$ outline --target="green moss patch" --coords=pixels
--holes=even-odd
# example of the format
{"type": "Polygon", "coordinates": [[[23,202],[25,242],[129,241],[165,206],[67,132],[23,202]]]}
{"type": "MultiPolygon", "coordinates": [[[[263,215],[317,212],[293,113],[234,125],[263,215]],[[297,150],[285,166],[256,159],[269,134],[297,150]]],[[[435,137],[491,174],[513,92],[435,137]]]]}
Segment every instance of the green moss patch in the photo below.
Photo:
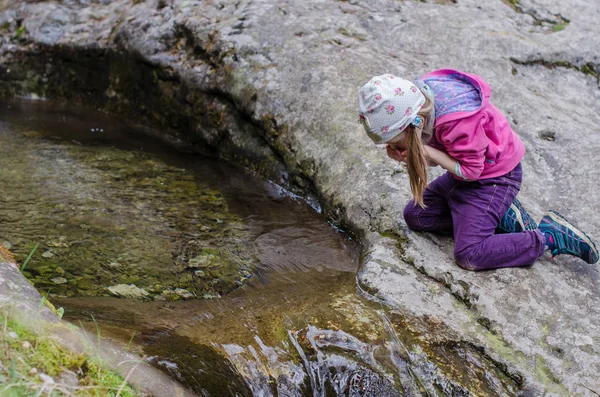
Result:
{"type": "Polygon", "coordinates": [[[0,396],[6,397],[19,396],[62,396],[66,395],[85,396],[138,396],[143,394],[127,384],[121,376],[105,367],[101,361],[70,350],[50,335],[35,332],[21,322],[14,319],[5,313],[0,312],[0,396]]]}

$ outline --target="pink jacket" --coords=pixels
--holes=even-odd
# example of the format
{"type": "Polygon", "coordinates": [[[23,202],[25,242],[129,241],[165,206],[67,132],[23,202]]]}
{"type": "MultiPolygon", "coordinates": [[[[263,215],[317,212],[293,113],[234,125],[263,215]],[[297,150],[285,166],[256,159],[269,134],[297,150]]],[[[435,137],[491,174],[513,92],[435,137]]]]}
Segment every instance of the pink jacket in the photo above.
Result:
{"type": "Polygon", "coordinates": [[[461,75],[479,91],[481,99],[480,108],[472,111],[456,111],[436,117],[434,139],[428,144],[443,151],[459,162],[464,179],[477,180],[496,177],[506,174],[519,164],[525,153],[525,146],[517,135],[511,128],[506,118],[495,106],[490,103],[491,87],[479,76],[450,69],[443,69],[434,71],[423,76],[423,81],[435,76],[454,75],[461,75]]]}

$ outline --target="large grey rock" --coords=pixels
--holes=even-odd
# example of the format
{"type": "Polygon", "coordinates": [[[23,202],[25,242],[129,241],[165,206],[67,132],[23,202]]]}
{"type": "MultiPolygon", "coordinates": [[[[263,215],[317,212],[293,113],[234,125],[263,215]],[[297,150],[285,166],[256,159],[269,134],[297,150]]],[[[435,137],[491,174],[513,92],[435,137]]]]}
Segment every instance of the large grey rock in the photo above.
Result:
{"type": "Polygon", "coordinates": [[[596,268],[570,258],[542,259],[532,267],[471,273],[453,264],[451,239],[407,231],[400,214],[410,194],[405,173],[367,140],[356,121],[356,91],[371,75],[389,72],[409,78],[439,67],[454,67],[482,75],[494,88],[493,102],[502,110],[527,145],[521,199],[538,220],[546,209],[555,208],[574,220],[594,238],[600,238],[600,218],[596,217],[600,108],[598,81],[600,49],[592,38],[599,36],[600,5],[587,1],[523,0],[513,8],[504,2],[468,0],[427,2],[368,1],[287,1],[251,0],[210,2],[182,0],[94,2],[67,0],[60,2],[4,2],[0,22],[3,27],[0,80],[4,95],[32,94],[62,97],[141,117],[171,128],[170,134],[191,144],[201,143],[284,184],[318,194],[327,216],[362,238],[366,255],[358,277],[360,285],[401,313],[427,319],[450,334],[481,349],[534,394],[563,395],[597,395],[600,391],[600,301],[596,268]],[[125,65],[133,67],[129,74],[119,68],[125,65]],[[541,139],[554,134],[555,140],[541,139]]]}

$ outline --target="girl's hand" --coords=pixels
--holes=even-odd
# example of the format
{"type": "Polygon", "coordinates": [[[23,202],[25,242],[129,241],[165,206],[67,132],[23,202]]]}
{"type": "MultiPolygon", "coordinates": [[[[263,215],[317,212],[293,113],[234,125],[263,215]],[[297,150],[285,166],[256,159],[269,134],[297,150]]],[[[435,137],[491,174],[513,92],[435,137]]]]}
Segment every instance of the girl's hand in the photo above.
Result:
{"type": "Polygon", "coordinates": [[[386,150],[388,157],[399,162],[406,162],[407,150],[394,149],[389,146],[391,145],[386,145],[386,150]]]}

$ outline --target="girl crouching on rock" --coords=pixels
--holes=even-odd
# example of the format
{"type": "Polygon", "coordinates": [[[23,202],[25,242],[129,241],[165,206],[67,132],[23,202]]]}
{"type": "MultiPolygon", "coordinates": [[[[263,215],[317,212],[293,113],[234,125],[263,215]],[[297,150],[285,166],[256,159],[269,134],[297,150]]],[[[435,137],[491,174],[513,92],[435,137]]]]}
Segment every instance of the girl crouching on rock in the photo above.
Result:
{"type": "Polygon", "coordinates": [[[490,103],[491,87],[479,76],[449,69],[432,72],[413,82],[388,74],[374,77],[360,89],[359,98],[360,120],[370,138],[377,144],[385,144],[388,156],[397,161],[406,163],[413,198],[404,208],[404,217],[409,229],[431,232],[453,232],[455,240],[454,258],[464,269],[475,270],[531,265],[549,248],[552,255],[567,254],[578,257],[591,264],[598,261],[598,251],[590,238],[555,211],[551,211],[543,217],[539,225],[534,222],[516,199],[522,180],[521,162],[525,151],[524,145],[500,111],[490,103]],[[439,165],[448,172],[427,184],[427,166],[439,165]]]}

